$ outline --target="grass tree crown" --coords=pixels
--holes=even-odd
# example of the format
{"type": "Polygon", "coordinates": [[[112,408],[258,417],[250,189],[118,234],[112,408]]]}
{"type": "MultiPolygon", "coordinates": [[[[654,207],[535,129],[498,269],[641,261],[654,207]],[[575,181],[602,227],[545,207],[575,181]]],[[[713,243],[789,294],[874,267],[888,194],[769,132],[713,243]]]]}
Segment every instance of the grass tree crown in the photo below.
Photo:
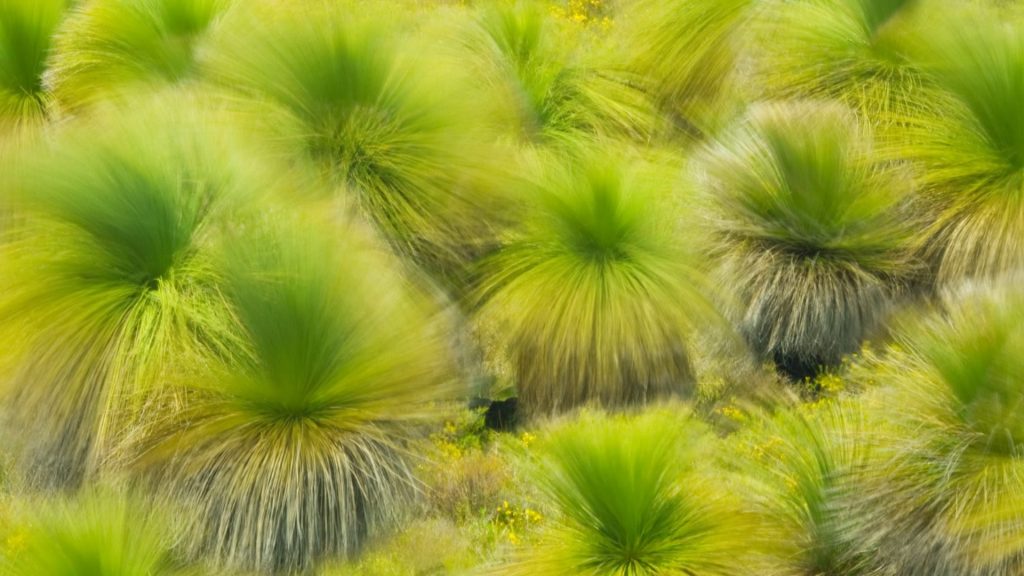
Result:
{"type": "Polygon", "coordinates": [[[190,401],[144,425],[127,453],[131,469],[155,488],[198,511],[198,524],[185,545],[187,553],[227,568],[286,574],[309,569],[325,557],[347,557],[402,518],[417,486],[407,445],[415,425],[447,391],[447,352],[429,308],[387,263],[393,261],[369,243],[305,223],[302,231],[275,224],[258,239],[229,252],[227,291],[245,341],[242,351],[182,384],[190,401]]]}
{"type": "Polygon", "coordinates": [[[334,6],[312,4],[287,10],[269,5],[250,13],[238,13],[227,21],[204,62],[213,80],[243,95],[253,113],[250,118],[288,157],[311,159],[338,188],[355,196],[355,203],[397,251],[432,273],[444,276],[463,265],[488,234],[490,198],[483,169],[482,144],[466,119],[473,117],[453,85],[445,85],[444,65],[409,53],[394,29],[382,25],[379,19],[344,3],[334,6]]]}
{"type": "Polygon", "coordinates": [[[535,477],[543,493],[557,509],[556,523],[538,545],[504,573],[549,576],[560,574],[639,576],[670,573],[733,574],[744,561],[734,553],[744,526],[744,517],[722,491],[706,481],[700,468],[698,443],[711,440],[706,431],[677,410],[659,409],[637,416],[600,417],[592,413],[553,432],[544,442],[535,477]]]}
{"type": "Polygon", "coordinates": [[[708,225],[716,240],[714,250],[721,281],[735,289],[737,302],[733,311],[747,337],[761,353],[774,358],[796,375],[839,360],[841,355],[855,351],[883,315],[890,300],[912,270],[912,222],[906,209],[910,181],[875,159],[870,132],[844,108],[826,103],[805,102],[792,104],[769,104],[755,107],[744,122],[710,149],[699,166],[706,195],[708,225]]]}
{"type": "Polygon", "coordinates": [[[901,326],[896,346],[865,373],[883,387],[868,399],[882,431],[873,438],[880,457],[867,471],[878,501],[871,507],[885,520],[883,540],[914,542],[934,551],[932,559],[910,547],[894,552],[895,563],[917,562],[917,570],[940,563],[953,574],[1013,574],[1024,567],[1024,547],[1018,528],[1024,518],[1021,480],[1024,476],[1024,429],[1019,411],[1024,402],[1024,365],[1021,361],[1024,333],[1020,326],[1024,305],[1017,279],[1010,277],[1004,285],[977,285],[947,293],[945,305],[901,326]],[[882,406],[903,406],[900,411],[882,410],[882,406]]]}
{"type": "Polygon", "coordinates": [[[64,15],[70,0],[3,0],[0,4],[0,127],[32,125],[46,118],[49,112],[50,94],[43,82],[53,37],[64,15]]]}
{"type": "Polygon", "coordinates": [[[225,12],[233,0],[95,0],[80,5],[62,26],[56,42],[51,68],[47,73],[47,82],[62,107],[73,110],[99,102],[127,89],[180,83],[197,76],[196,54],[207,32],[225,12]]]}
{"type": "Polygon", "coordinates": [[[995,278],[1024,266],[1024,245],[1021,241],[1024,219],[1021,200],[1024,189],[1024,113],[1018,104],[1024,96],[1024,28],[1019,19],[1003,20],[999,15],[978,9],[962,13],[956,12],[939,20],[929,37],[917,43],[917,58],[934,88],[920,95],[924,103],[907,120],[905,144],[891,149],[893,157],[914,161],[919,168],[918,178],[935,217],[928,230],[927,257],[935,268],[938,286],[948,288],[966,279],[995,278]]]}
{"type": "MultiPolygon", "coordinates": [[[[54,486],[73,486],[80,482],[123,423],[117,418],[134,413],[123,402],[134,403],[136,389],[161,379],[173,366],[187,366],[195,357],[221,354],[234,338],[218,286],[219,272],[210,264],[221,218],[250,187],[243,184],[224,139],[197,127],[202,120],[187,114],[157,120],[145,103],[132,117],[99,117],[66,132],[43,150],[32,150],[30,167],[13,185],[15,219],[0,247],[5,284],[0,305],[6,354],[4,398],[19,445],[24,441],[26,470],[31,481],[54,486]]],[[[150,102],[158,110],[164,100],[150,102]]]]}
{"type": "Polygon", "coordinates": [[[494,350],[508,360],[518,388],[520,406],[530,413],[556,413],[590,402],[611,407],[646,403],[659,397],[687,394],[693,379],[686,343],[686,330],[698,315],[707,314],[706,303],[699,293],[700,275],[687,264],[686,242],[677,225],[676,210],[666,199],[670,183],[657,168],[641,169],[641,163],[599,151],[580,161],[551,158],[539,162],[537,180],[529,184],[529,194],[519,222],[505,238],[499,252],[483,265],[481,323],[495,327],[500,339],[494,350]]]}

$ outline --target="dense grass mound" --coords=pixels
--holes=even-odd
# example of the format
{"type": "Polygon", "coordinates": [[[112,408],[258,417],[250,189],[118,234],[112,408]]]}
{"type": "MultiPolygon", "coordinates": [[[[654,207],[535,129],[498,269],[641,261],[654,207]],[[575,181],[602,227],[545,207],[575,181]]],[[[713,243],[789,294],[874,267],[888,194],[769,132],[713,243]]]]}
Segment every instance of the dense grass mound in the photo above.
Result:
{"type": "Polygon", "coordinates": [[[250,189],[229,156],[220,153],[228,141],[198,128],[201,119],[186,114],[160,121],[144,113],[129,119],[96,120],[64,134],[44,150],[37,150],[15,188],[15,214],[0,247],[3,284],[0,299],[0,330],[5,351],[3,384],[14,444],[22,445],[29,482],[70,488],[81,482],[125,417],[135,418],[133,390],[162,380],[167,372],[203,356],[220,354],[235,339],[218,286],[220,272],[210,262],[222,216],[250,189]],[[159,147],[148,145],[155,137],[163,144],[159,147]]]}
{"type": "Polygon", "coordinates": [[[479,152],[486,150],[464,119],[470,117],[454,86],[443,86],[445,74],[436,63],[419,61],[398,46],[395,31],[343,3],[336,6],[301,7],[287,10],[264,7],[264,19],[246,13],[226,24],[208,60],[210,75],[218,82],[247,96],[254,102],[270,103],[270,108],[257,105],[252,119],[266,127],[268,138],[282,144],[288,155],[313,160],[340,189],[352,192],[359,207],[397,251],[441,277],[457,276],[467,260],[487,239],[490,199],[481,167],[489,163],[479,152]]]}
{"type": "Polygon", "coordinates": [[[701,168],[709,209],[709,226],[717,241],[715,250],[719,281],[735,290],[730,312],[755,349],[795,378],[813,374],[818,366],[838,363],[842,355],[855,351],[884,316],[888,307],[913,270],[913,214],[905,208],[911,181],[873,159],[871,133],[842,108],[831,104],[808,103],[760,106],[751,111],[746,121],[721,140],[706,156],[701,168]]]}
{"type": "Polygon", "coordinates": [[[907,57],[908,39],[913,34],[926,34],[928,28],[918,12],[931,9],[920,0],[772,0],[760,6],[755,20],[757,44],[753,56],[757,71],[755,75],[758,86],[764,85],[772,98],[829,98],[842,102],[861,113],[866,120],[878,126],[886,126],[899,120],[913,104],[922,83],[919,72],[907,57]]]}
{"type": "Polygon", "coordinates": [[[62,106],[73,110],[99,101],[126,90],[186,82],[197,77],[196,54],[208,30],[227,9],[233,0],[91,0],[78,7],[62,28],[56,43],[52,65],[48,73],[48,83],[62,106]]]}
{"type": "Polygon", "coordinates": [[[648,138],[654,126],[656,112],[647,96],[622,78],[617,78],[600,59],[586,54],[587,50],[596,50],[603,37],[595,33],[552,20],[549,8],[538,2],[515,2],[485,6],[465,35],[464,44],[471,62],[475,63],[474,76],[485,81],[486,94],[501,105],[494,108],[509,117],[506,122],[515,128],[512,135],[514,141],[542,145],[570,145],[582,135],[599,135],[623,137],[640,140],[648,138]]]}
{"type": "Polygon", "coordinates": [[[0,563],[0,572],[7,576],[84,576],[161,576],[177,573],[172,567],[170,552],[174,537],[164,516],[142,501],[105,492],[92,492],[72,498],[65,498],[55,502],[44,502],[12,519],[13,532],[10,538],[15,541],[0,563]]]}
{"type": "Polygon", "coordinates": [[[537,479],[543,492],[555,505],[561,516],[536,548],[532,549],[519,563],[505,570],[502,574],[616,576],[644,576],[670,573],[719,575],[732,574],[743,561],[734,547],[743,537],[743,515],[728,502],[724,488],[708,482],[692,459],[701,452],[698,446],[711,440],[696,422],[688,422],[676,412],[665,411],[632,418],[599,418],[592,415],[556,431],[546,443],[537,479]]]}
{"type": "Polygon", "coordinates": [[[0,129],[38,124],[48,116],[51,96],[43,81],[53,37],[67,8],[69,0],[3,0],[0,4],[0,129]]]}
{"type": "Polygon", "coordinates": [[[686,395],[692,388],[693,376],[687,346],[687,329],[700,314],[707,314],[707,303],[696,289],[700,280],[697,272],[688,266],[685,239],[678,226],[678,211],[666,200],[671,184],[654,168],[645,170],[639,162],[594,152],[588,158],[566,166],[549,160],[538,171],[539,178],[529,185],[530,198],[519,223],[507,234],[499,251],[484,264],[480,318],[499,335],[494,353],[506,355],[517,387],[520,408],[532,415],[556,413],[589,403],[612,407],[644,404],[661,397],[686,395]]]}
{"type": "Polygon", "coordinates": [[[367,540],[398,522],[415,489],[413,465],[405,446],[413,427],[430,409],[429,403],[445,395],[446,351],[426,307],[385,263],[391,260],[356,238],[330,234],[308,223],[302,229],[272,231],[229,252],[227,292],[245,340],[243,353],[183,382],[188,402],[155,418],[140,431],[133,467],[138,475],[197,514],[199,525],[187,548],[193,556],[210,556],[218,565],[267,573],[291,573],[312,568],[324,556],[351,556],[367,540]]]}
{"type": "Polygon", "coordinates": [[[1018,19],[1005,22],[998,14],[973,12],[941,19],[928,41],[919,50],[930,80],[940,88],[923,95],[928,104],[908,121],[906,145],[894,151],[897,156],[915,161],[919,166],[919,179],[936,216],[930,229],[927,255],[936,268],[937,284],[949,287],[966,278],[992,278],[1024,266],[1024,204],[1021,199],[1024,188],[1024,112],[1018,104],[1024,96],[1024,25],[1018,19]]]}
{"type": "Polygon", "coordinates": [[[885,388],[871,406],[898,406],[902,409],[872,412],[886,425],[879,427],[886,432],[875,439],[882,457],[869,469],[877,485],[876,513],[887,520],[864,528],[876,532],[881,525],[891,530],[882,537],[904,545],[893,552],[894,563],[919,572],[980,575],[1013,574],[1024,570],[1024,541],[1019,528],[1024,519],[1024,425],[1018,412],[1024,403],[1024,331],[1021,323],[1024,301],[1018,291],[1009,287],[961,293],[941,311],[930,314],[903,330],[899,346],[870,374],[885,388]]]}

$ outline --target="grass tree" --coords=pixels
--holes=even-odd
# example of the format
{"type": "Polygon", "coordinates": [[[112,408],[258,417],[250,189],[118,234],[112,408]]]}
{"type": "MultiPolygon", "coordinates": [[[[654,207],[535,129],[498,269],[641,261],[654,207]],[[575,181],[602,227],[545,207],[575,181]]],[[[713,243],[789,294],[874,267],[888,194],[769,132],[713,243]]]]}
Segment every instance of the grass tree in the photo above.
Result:
{"type": "Polygon", "coordinates": [[[1024,567],[1024,538],[1019,528],[1024,520],[1024,426],[1019,411],[1024,402],[1024,334],[1024,300],[1014,285],[988,287],[955,293],[942,308],[901,328],[897,345],[866,374],[882,388],[870,398],[873,417],[883,424],[873,440],[877,445],[868,480],[878,496],[870,507],[885,521],[871,524],[865,529],[876,533],[882,528],[881,540],[895,545],[886,555],[906,573],[1004,575],[1019,573],[1024,567]]]}
{"type": "Polygon", "coordinates": [[[1024,176],[1024,112],[1018,104],[1024,96],[1024,25],[1019,18],[1004,20],[995,14],[976,11],[960,14],[954,11],[938,24],[918,54],[929,79],[939,88],[922,95],[928,105],[909,118],[904,146],[893,149],[893,157],[913,160],[919,167],[919,180],[932,211],[932,224],[928,228],[927,254],[940,286],[949,286],[967,278],[991,278],[1024,266],[1024,204],[1020,198],[1024,176]]]}
{"type": "Polygon", "coordinates": [[[242,352],[180,382],[189,402],[143,424],[126,452],[130,468],[141,481],[197,513],[198,525],[183,548],[192,558],[206,557],[222,568],[286,574],[310,570],[325,557],[346,557],[404,517],[405,506],[416,491],[413,460],[407,446],[416,424],[447,391],[447,350],[429,305],[403,282],[391,257],[353,233],[339,234],[316,222],[301,225],[279,212],[260,232],[226,252],[227,292],[245,342],[242,352]]]}
{"type": "Polygon", "coordinates": [[[43,81],[53,37],[69,4],[69,0],[2,0],[0,4],[0,128],[5,128],[36,125],[49,115],[51,96],[43,81]]]}
{"type": "Polygon", "coordinates": [[[917,70],[907,58],[907,43],[910,37],[927,31],[919,19],[920,12],[934,12],[921,0],[770,0],[757,9],[750,48],[756,71],[753,77],[756,87],[764,87],[771,98],[798,99],[836,99],[857,111],[876,126],[884,127],[899,121],[913,103],[922,81],[917,70]]]}
{"type": "Polygon", "coordinates": [[[864,520],[856,506],[860,478],[869,462],[871,446],[867,439],[865,419],[861,405],[855,400],[841,400],[810,406],[798,406],[779,413],[745,430],[733,438],[741,453],[739,473],[750,483],[744,494],[762,521],[759,539],[752,539],[753,546],[765,555],[766,564],[760,573],[790,576],[813,576],[825,574],[861,575],[876,574],[882,563],[875,562],[875,543],[860,532],[864,520]]]}
{"type": "Polygon", "coordinates": [[[658,409],[636,417],[600,417],[590,414],[555,431],[540,447],[540,459],[534,478],[556,513],[539,543],[522,553],[520,560],[497,572],[510,575],[652,576],[659,574],[687,574],[716,575],[737,574],[745,564],[743,540],[747,535],[746,516],[729,498],[725,485],[712,483],[701,466],[710,459],[701,450],[709,450],[714,440],[698,423],[676,410],[658,409]]]}
{"type": "Polygon", "coordinates": [[[675,124],[691,135],[696,136],[715,131],[719,123],[730,115],[732,106],[729,91],[736,88],[734,73],[739,64],[739,36],[751,6],[751,0],[629,0],[621,5],[616,23],[616,34],[624,44],[620,49],[625,56],[625,69],[633,73],[636,81],[669,115],[675,124]]]}
{"type": "Polygon", "coordinates": [[[712,247],[719,281],[734,291],[727,303],[730,313],[757,352],[776,362],[782,370],[798,378],[813,374],[820,365],[837,364],[842,355],[856,351],[864,338],[872,332],[913,271],[913,213],[906,208],[911,186],[909,180],[876,159],[870,132],[842,107],[823,103],[804,103],[756,106],[745,121],[709,150],[700,164],[700,176],[707,199],[707,223],[715,239],[712,247]]]}
{"type": "Polygon", "coordinates": [[[73,497],[62,497],[54,501],[23,502],[19,513],[8,519],[10,530],[4,556],[0,561],[0,572],[6,576],[83,576],[160,576],[174,573],[170,553],[174,538],[166,517],[143,501],[103,491],[92,491],[73,497]]]}
{"type": "Polygon", "coordinates": [[[270,142],[278,143],[287,157],[312,160],[339,189],[351,193],[362,211],[397,251],[444,280],[458,282],[466,262],[488,241],[493,197],[488,194],[486,149],[468,120],[473,117],[458,93],[458,85],[447,85],[443,65],[407,51],[398,38],[405,27],[384,25],[383,21],[349,4],[311,3],[287,8],[268,5],[235,15],[225,25],[205,63],[212,78],[256,104],[242,107],[270,142]]]}
{"type": "Polygon", "coordinates": [[[47,83],[62,108],[74,110],[108,98],[120,91],[141,87],[162,86],[184,82],[197,76],[196,54],[209,30],[234,0],[90,0],[79,7],[61,28],[55,44],[51,67],[47,74],[47,83]]]}
{"type": "Polygon", "coordinates": [[[537,161],[518,223],[507,233],[498,252],[482,264],[480,323],[498,335],[491,351],[507,361],[522,410],[531,415],[552,414],[590,403],[612,407],[642,404],[662,397],[688,394],[694,379],[686,343],[688,328],[697,317],[711,318],[699,290],[699,274],[687,264],[686,238],[679,229],[677,210],[666,199],[672,181],[654,164],[648,166],[620,151],[591,152],[585,160],[569,161],[559,156],[537,161]]]}
{"type": "Polygon", "coordinates": [[[625,78],[617,78],[597,54],[600,43],[606,40],[603,33],[561,23],[551,17],[550,7],[540,2],[521,0],[509,3],[492,3],[480,9],[473,25],[463,33],[466,53],[461,56],[472,65],[472,77],[488,87],[479,97],[492,99],[497,114],[512,129],[515,142],[543,145],[570,144],[583,133],[645,140],[654,128],[655,110],[647,96],[625,78]],[[593,52],[589,58],[581,46],[593,52]]]}
{"type": "MultiPolygon", "coordinates": [[[[0,299],[0,323],[4,349],[3,403],[12,445],[22,445],[21,462],[31,484],[69,487],[77,485],[122,426],[121,416],[133,414],[137,387],[187,367],[197,357],[220,354],[234,338],[218,287],[219,272],[210,261],[221,216],[237,202],[240,192],[260,189],[243,183],[233,159],[223,152],[231,146],[227,140],[197,127],[200,120],[181,113],[161,120],[142,112],[130,118],[95,120],[64,133],[45,149],[27,152],[14,188],[14,214],[0,248],[3,284],[0,299]]],[[[162,110],[167,101],[159,98],[153,107],[162,110]]]]}

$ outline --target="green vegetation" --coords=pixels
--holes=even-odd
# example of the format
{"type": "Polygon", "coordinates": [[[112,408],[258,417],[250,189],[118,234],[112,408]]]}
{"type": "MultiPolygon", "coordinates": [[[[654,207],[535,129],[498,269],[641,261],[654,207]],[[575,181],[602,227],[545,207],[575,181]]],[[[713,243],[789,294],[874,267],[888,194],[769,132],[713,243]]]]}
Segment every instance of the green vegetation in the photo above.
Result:
{"type": "Polygon", "coordinates": [[[460,573],[524,576],[1013,576],[1024,572],[1024,107],[1024,0],[0,0],[0,576],[419,576],[460,573]]]}

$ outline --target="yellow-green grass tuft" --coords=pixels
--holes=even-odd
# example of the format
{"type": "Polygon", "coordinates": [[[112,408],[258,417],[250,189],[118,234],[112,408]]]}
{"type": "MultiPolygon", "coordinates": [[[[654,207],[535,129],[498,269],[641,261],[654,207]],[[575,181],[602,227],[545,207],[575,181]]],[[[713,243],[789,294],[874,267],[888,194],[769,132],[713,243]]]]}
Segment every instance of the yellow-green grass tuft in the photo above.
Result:
{"type": "Polygon", "coordinates": [[[707,224],[715,239],[711,247],[720,283],[733,291],[729,313],[758,352],[797,378],[809,375],[820,365],[837,364],[843,355],[856,351],[865,337],[871,335],[915,270],[913,255],[914,212],[909,209],[911,179],[876,158],[870,131],[843,107],[827,103],[803,102],[790,104],[767,104],[754,107],[746,120],[709,149],[699,166],[707,206],[707,224]]]}
{"type": "Polygon", "coordinates": [[[182,384],[187,401],[141,425],[126,453],[128,467],[140,481],[197,513],[198,525],[183,548],[190,558],[207,558],[222,568],[286,574],[310,570],[325,558],[353,556],[367,540],[380,535],[402,519],[417,488],[408,442],[416,433],[416,426],[449,391],[448,351],[429,303],[409,287],[395,270],[393,259],[349,230],[343,235],[315,222],[298,223],[279,212],[250,243],[237,243],[226,254],[227,293],[245,343],[241,354],[214,364],[182,384]]]}
{"type": "Polygon", "coordinates": [[[680,228],[678,208],[668,201],[673,179],[661,169],[621,150],[587,152],[581,161],[570,160],[558,155],[539,160],[532,171],[533,180],[524,185],[524,204],[518,223],[506,234],[498,251],[482,264],[478,322],[497,336],[491,352],[507,360],[518,394],[520,408],[530,415],[553,414],[591,403],[611,407],[640,405],[662,397],[689,395],[693,379],[686,331],[698,322],[714,318],[700,290],[701,276],[688,262],[687,240],[680,228]]]}

